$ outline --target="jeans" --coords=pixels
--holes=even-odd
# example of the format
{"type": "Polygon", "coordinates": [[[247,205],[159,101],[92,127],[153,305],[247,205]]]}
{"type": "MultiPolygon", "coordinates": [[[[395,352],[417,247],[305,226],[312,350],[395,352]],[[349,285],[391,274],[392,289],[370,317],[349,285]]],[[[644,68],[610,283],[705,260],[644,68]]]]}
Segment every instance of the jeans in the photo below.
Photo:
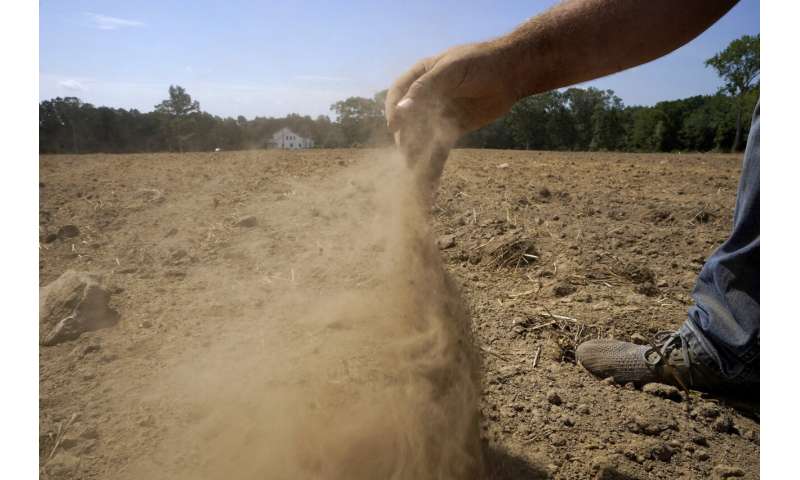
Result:
{"type": "Polygon", "coordinates": [[[760,290],[760,127],[759,103],[754,112],[745,152],[743,167],[738,189],[733,221],[733,229],[729,237],[707,260],[700,272],[692,296],[696,304],[688,310],[688,318],[678,333],[688,347],[692,359],[719,373],[723,379],[736,384],[759,384],[760,310],[759,306],[760,290]]]}

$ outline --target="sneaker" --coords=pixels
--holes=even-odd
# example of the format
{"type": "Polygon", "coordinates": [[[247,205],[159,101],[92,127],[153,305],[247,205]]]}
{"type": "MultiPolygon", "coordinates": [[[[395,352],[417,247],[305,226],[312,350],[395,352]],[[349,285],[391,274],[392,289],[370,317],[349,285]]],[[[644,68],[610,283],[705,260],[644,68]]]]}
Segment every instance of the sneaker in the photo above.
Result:
{"type": "Polygon", "coordinates": [[[576,360],[592,374],[601,378],[612,377],[616,383],[624,384],[632,382],[637,385],[656,382],[677,386],[685,390],[692,389],[707,392],[714,392],[726,389],[725,381],[709,369],[692,360],[686,344],[676,332],[659,332],[651,345],[642,345],[610,339],[598,339],[585,342],[578,346],[576,353],[576,360]]]}

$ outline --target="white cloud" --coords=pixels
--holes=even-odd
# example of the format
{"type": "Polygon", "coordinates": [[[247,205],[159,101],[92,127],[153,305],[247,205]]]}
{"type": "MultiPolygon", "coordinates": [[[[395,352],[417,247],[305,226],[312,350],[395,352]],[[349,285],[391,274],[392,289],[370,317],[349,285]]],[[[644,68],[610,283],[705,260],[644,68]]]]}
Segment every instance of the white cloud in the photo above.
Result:
{"type": "Polygon", "coordinates": [[[69,78],[61,80],[57,83],[59,87],[67,90],[84,92],[88,89],[83,83],[76,79],[71,79],[69,78]]]}
{"type": "Polygon", "coordinates": [[[116,30],[121,28],[136,27],[141,27],[145,25],[144,23],[139,21],[114,17],[100,14],[90,13],[84,14],[88,17],[93,27],[102,30],[116,30]]]}

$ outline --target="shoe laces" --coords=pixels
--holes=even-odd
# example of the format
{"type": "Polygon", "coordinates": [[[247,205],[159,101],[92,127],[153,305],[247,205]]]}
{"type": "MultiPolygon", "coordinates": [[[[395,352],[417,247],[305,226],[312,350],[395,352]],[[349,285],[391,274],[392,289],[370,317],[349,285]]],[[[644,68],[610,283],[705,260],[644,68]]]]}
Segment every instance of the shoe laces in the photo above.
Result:
{"type": "MultiPolygon", "coordinates": [[[[679,349],[683,360],[689,385],[693,384],[688,346],[682,339],[678,333],[674,331],[660,331],[655,334],[650,347],[645,352],[645,362],[652,368],[656,368],[664,364],[674,350],[679,349]]],[[[675,368],[666,369],[681,387],[688,393],[687,383],[678,374],[675,368]]]]}

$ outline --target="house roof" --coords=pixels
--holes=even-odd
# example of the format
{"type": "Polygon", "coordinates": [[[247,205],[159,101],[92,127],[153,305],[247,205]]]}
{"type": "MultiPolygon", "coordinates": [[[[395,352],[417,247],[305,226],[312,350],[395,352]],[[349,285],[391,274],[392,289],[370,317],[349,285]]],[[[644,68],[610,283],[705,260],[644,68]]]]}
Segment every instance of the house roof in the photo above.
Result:
{"type": "Polygon", "coordinates": [[[288,127],[283,127],[277,131],[273,134],[273,136],[277,136],[283,133],[286,133],[291,134],[304,139],[309,138],[311,137],[305,137],[297,133],[288,127]]]}

